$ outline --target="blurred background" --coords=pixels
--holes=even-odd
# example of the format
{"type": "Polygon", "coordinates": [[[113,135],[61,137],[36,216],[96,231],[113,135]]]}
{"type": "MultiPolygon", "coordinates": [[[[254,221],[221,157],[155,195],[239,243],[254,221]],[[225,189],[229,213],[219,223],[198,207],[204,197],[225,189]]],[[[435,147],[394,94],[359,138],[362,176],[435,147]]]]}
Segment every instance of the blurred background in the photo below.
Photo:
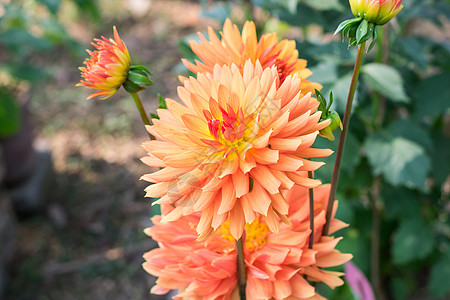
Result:
{"type": "MultiPolygon", "coordinates": [[[[80,79],[79,67],[86,57],[91,40],[102,35],[109,38],[115,25],[129,49],[133,63],[146,65],[153,72],[154,85],[140,94],[149,113],[157,107],[157,94],[176,99],[177,74],[189,74],[180,62],[180,57],[195,58],[186,41],[197,38],[196,31],[205,32],[208,24],[218,31],[228,16],[240,27],[249,17],[255,21],[259,34],[276,30],[279,38],[296,39],[301,59],[306,58],[313,74],[309,79],[323,84],[323,94],[334,93],[334,107],[342,116],[356,52],[333,33],[338,24],[351,15],[347,0],[250,0],[236,1],[91,0],[0,0],[0,299],[157,299],[148,293],[154,280],[141,269],[142,254],[156,246],[142,231],[151,224],[149,219],[153,213],[149,200],[143,197],[146,184],[138,180],[141,175],[153,171],[138,160],[146,153],[139,145],[148,138],[132,100],[122,91],[105,101],[85,99],[92,91],[74,86],[80,79]]],[[[338,234],[345,236],[338,246],[341,251],[353,253],[355,263],[369,279],[380,300],[426,299],[450,299],[450,176],[450,0],[404,0],[405,7],[395,19],[379,31],[377,46],[366,55],[346,147],[337,198],[341,200],[338,216],[351,226],[338,234]]],[[[354,299],[348,285],[334,291],[322,290],[331,299],[354,299]]],[[[315,175],[324,182],[330,182],[334,156],[315,175]]],[[[319,137],[315,146],[336,148],[338,144],[319,137]]]]}

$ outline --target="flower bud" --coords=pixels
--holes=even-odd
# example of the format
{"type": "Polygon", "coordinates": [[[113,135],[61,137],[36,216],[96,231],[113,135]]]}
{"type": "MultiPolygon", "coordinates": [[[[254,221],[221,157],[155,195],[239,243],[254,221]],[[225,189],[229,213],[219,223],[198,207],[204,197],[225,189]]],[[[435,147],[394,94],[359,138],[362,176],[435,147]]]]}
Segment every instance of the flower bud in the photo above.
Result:
{"type": "Polygon", "coordinates": [[[106,99],[118,91],[120,87],[127,79],[131,64],[130,57],[126,46],[120,38],[115,27],[113,27],[114,39],[107,39],[103,37],[100,39],[95,39],[95,43],[91,44],[97,49],[93,51],[87,50],[91,57],[85,60],[85,67],[80,67],[84,81],[77,84],[77,86],[85,86],[99,91],[90,95],[88,99],[99,96],[103,96],[102,100],[106,99]]]}
{"type": "Polygon", "coordinates": [[[377,25],[383,25],[390,21],[403,7],[401,4],[402,0],[349,0],[352,12],[356,18],[362,18],[366,20],[370,23],[377,25]]]}
{"type": "Polygon", "coordinates": [[[331,121],[330,125],[327,127],[319,131],[319,135],[328,139],[331,141],[334,141],[334,137],[333,132],[340,126],[342,131],[342,123],[338,113],[334,110],[328,112],[328,115],[326,119],[330,119],[331,121]]]}

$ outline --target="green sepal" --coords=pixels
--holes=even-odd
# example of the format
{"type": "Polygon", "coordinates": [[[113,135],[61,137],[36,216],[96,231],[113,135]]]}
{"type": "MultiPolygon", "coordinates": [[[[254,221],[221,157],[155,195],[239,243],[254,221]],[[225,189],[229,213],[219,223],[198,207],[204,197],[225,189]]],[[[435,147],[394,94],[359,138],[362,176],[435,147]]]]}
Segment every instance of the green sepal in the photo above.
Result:
{"type": "Polygon", "coordinates": [[[375,25],[373,30],[372,41],[369,46],[367,50],[367,52],[371,51],[371,49],[375,46],[378,36],[376,28],[376,25],[375,25]]]}
{"type": "Polygon", "coordinates": [[[159,106],[158,104],[158,109],[167,109],[167,105],[165,99],[161,96],[162,95],[158,93],[157,98],[158,96],[158,100],[159,106]]]}
{"type": "MultiPolygon", "coordinates": [[[[166,101],[165,100],[160,93],[157,94],[158,102],[158,108],[156,109],[167,109],[166,101]]],[[[150,113],[150,116],[155,119],[160,119],[157,113],[150,113]]]]}
{"type": "Polygon", "coordinates": [[[131,71],[136,71],[136,70],[145,72],[146,73],[149,75],[153,75],[152,74],[145,66],[141,65],[132,65],[130,68],[131,71]]]}
{"type": "Polygon", "coordinates": [[[127,81],[130,81],[138,85],[153,85],[153,82],[144,74],[146,73],[142,74],[144,72],[140,70],[132,71],[130,70],[128,73],[127,77],[127,81]]]}
{"type": "Polygon", "coordinates": [[[129,80],[127,80],[123,85],[124,88],[127,92],[132,93],[136,93],[140,91],[145,89],[145,87],[143,87],[129,80]]]}
{"type": "Polygon", "coordinates": [[[362,40],[366,35],[368,31],[369,23],[364,19],[360,24],[357,29],[356,34],[356,39],[358,44],[361,43],[362,40]]]}
{"type": "MultiPolygon", "coordinates": [[[[361,18],[352,18],[354,19],[349,19],[342,22],[339,25],[334,33],[334,35],[335,35],[341,31],[347,29],[345,28],[349,28],[356,23],[358,23],[363,19],[361,18]]],[[[344,36],[346,35],[344,34],[343,34],[344,36]]]]}
{"type": "Polygon", "coordinates": [[[326,100],[322,94],[319,90],[315,89],[315,94],[319,102],[319,105],[318,110],[322,112],[322,118],[327,112],[327,105],[326,100]]]}

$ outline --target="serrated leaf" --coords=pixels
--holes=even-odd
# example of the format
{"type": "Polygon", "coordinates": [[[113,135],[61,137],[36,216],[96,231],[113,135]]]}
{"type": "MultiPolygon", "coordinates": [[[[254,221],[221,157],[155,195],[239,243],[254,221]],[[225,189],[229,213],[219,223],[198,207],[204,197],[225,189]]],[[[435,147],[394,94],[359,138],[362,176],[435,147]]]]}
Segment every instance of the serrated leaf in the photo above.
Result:
{"type": "Polygon", "coordinates": [[[366,84],[372,89],[380,93],[388,98],[397,102],[409,102],[409,99],[404,90],[403,81],[399,72],[395,69],[389,66],[383,64],[373,63],[362,66],[362,71],[366,84]]]}
{"type": "Polygon", "coordinates": [[[404,220],[394,235],[392,246],[393,263],[402,265],[412,261],[426,258],[431,252],[434,246],[434,238],[432,232],[432,228],[430,225],[419,218],[404,220]]]}
{"type": "Polygon", "coordinates": [[[430,161],[423,147],[414,142],[401,137],[394,137],[386,132],[372,134],[365,142],[365,150],[374,175],[383,175],[386,180],[391,184],[395,186],[402,185],[412,188],[426,189],[425,180],[430,168],[430,161]]]}
{"type": "Polygon", "coordinates": [[[436,263],[432,266],[431,271],[428,287],[430,294],[437,298],[441,298],[446,296],[450,296],[450,286],[448,283],[450,276],[450,251],[446,251],[436,263]]]}

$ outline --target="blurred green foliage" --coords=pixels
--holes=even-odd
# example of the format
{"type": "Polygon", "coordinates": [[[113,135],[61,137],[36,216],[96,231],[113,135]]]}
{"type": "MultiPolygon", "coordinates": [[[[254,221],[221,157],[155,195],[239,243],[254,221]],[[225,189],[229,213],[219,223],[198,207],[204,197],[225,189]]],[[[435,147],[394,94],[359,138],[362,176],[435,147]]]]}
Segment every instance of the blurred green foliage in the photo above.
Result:
{"type": "MultiPolygon", "coordinates": [[[[339,209],[337,215],[351,226],[341,232],[344,238],[338,245],[341,251],[350,252],[354,255],[354,261],[370,279],[373,212],[374,203],[380,206],[380,275],[383,289],[388,298],[398,300],[408,299],[418,292],[426,289],[431,298],[449,298],[450,292],[448,281],[450,277],[450,197],[449,192],[450,176],[450,46],[448,26],[450,19],[450,0],[404,0],[405,7],[385,29],[379,28],[377,45],[371,52],[365,55],[352,116],[338,189],[339,209]]],[[[313,74],[309,79],[323,84],[322,94],[328,94],[331,89],[335,96],[335,103],[332,108],[343,114],[357,49],[348,49],[347,43],[317,36],[310,37],[307,33],[312,28],[321,27],[324,34],[333,33],[340,22],[353,16],[347,0],[254,0],[253,4],[263,9],[269,16],[282,24],[302,29],[305,38],[296,42],[301,58],[307,59],[313,74]]],[[[234,6],[245,5],[244,1],[204,1],[204,16],[224,21],[234,6]]],[[[325,183],[330,182],[335,155],[331,155],[315,175],[325,183]]],[[[324,294],[332,299],[353,299],[349,288],[345,286],[324,294]]],[[[337,140],[331,142],[323,138],[318,138],[314,146],[336,150],[337,140]]],[[[255,20],[257,25],[271,24],[267,20],[255,20]]]]}
{"type": "MultiPolygon", "coordinates": [[[[76,41],[71,38],[58,18],[58,14],[63,0],[15,0],[0,2],[0,74],[3,78],[0,82],[0,136],[9,136],[20,130],[20,119],[19,106],[17,98],[17,88],[25,83],[27,87],[38,85],[42,81],[51,77],[52,75],[49,69],[39,63],[39,57],[55,53],[63,47],[77,54],[81,47],[76,41]]],[[[95,0],[72,0],[78,9],[95,20],[100,21],[100,14],[95,0]]]]}

